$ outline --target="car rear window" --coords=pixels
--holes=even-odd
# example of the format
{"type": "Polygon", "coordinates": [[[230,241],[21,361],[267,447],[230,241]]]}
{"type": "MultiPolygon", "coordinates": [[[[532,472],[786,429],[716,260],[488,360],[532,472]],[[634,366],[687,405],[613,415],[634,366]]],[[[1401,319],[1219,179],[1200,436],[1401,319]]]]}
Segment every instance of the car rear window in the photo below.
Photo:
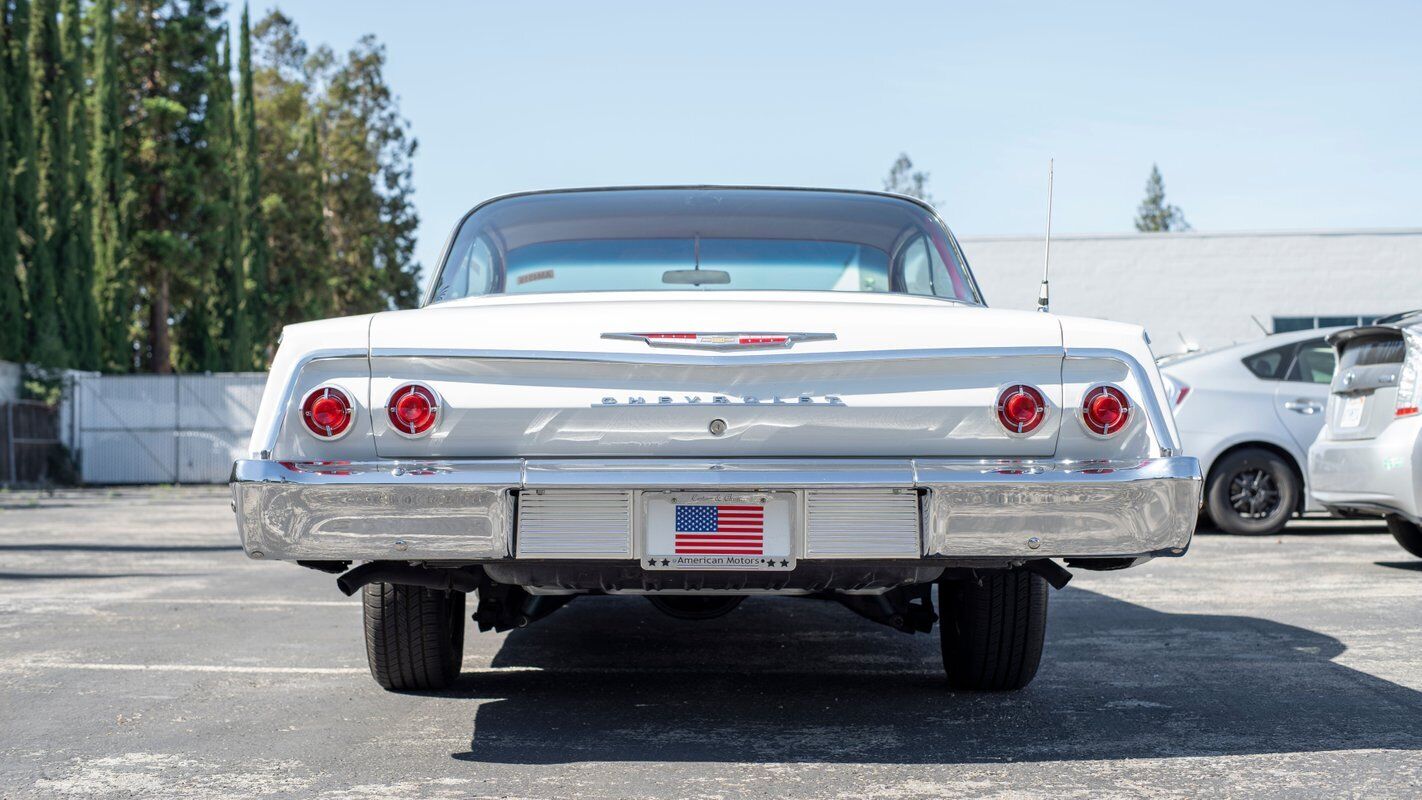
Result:
{"type": "Polygon", "coordinates": [[[461,223],[432,288],[429,303],[483,294],[609,291],[787,291],[892,292],[940,297],[978,304],[982,302],[960,249],[931,209],[904,198],[878,194],[821,190],[725,189],[704,187],[550,192],[506,197],[480,206],[461,223]]]}
{"type": "Polygon", "coordinates": [[[1403,339],[1395,339],[1366,341],[1347,345],[1342,355],[1343,368],[1384,364],[1399,364],[1404,362],[1406,351],[1403,339]]]}
{"type": "Polygon", "coordinates": [[[1294,352],[1299,345],[1294,343],[1251,355],[1242,359],[1244,365],[1257,377],[1264,380],[1282,380],[1291,365],[1294,352]]]}

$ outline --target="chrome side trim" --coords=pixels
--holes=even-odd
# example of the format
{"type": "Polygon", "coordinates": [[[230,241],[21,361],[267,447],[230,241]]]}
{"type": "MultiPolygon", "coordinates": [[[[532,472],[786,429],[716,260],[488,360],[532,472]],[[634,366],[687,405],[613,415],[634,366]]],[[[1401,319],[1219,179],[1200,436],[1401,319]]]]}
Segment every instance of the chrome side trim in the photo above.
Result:
{"type": "Polygon", "coordinates": [[[649,353],[614,353],[610,352],[499,350],[448,348],[371,348],[371,358],[445,358],[503,360],[560,361],[574,363],[657,364],[703,366],[731,366],[812,363],[816,364],[867,361],[963,358],[1031,357],[1035,356],[1064,357],[1065,351],[1059,346],[1034,346],[1028,347],[947,348],[847,351],[820,353],[795,352],[747,354],[740,355],[649,353]]]}

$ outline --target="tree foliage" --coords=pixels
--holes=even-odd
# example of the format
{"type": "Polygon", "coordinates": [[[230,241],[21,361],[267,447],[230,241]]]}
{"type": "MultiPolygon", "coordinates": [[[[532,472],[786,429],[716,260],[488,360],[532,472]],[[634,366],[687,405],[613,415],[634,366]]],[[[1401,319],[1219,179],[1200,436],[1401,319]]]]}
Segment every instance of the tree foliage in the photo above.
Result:
{"type": "Polygon", "coordinates": [[[135,286],[128,270],[125,224],[131,197],[125,177],[121,136],[123,123],[113,0],[100,0],[90,8],[93,47],[90,71],[92,85],[90,103],[93,119],[88,180],[92,213],[90,218],[94,284],[92,291],[96,308],[96,343],[99,368],[111,372],[129,371],[134,365],[134,340],[133,311],[136,303],[135,286]]]}
{"type": "Polygon", "coordinates": [[[930,173],[914,170],[914,165],[907,153],[901,153],[893,164],[883,183],[885,191],[917,198],[931,205],[936,203],[928,188],[930,173]]]}
{"type": "Polygon", "coordinates": [[[1163,179],[1157,165],[1153,164],[1152,169],[1145,188],[1146,196],[1138,207],[1134,225],[1137,230],[1143,232],[1162,232],[1190,230],[1190,226],[1179,208],[1166,202],[1163,179]]]}
{"type": "Polygon", "coordinates": [[[414,304],[417,284],[410,163],[416,146],[384,75],[385,51],[373,37],[364,37],[346,54],[307,46],[293,21],[274,11],[253,28],[244,8],[235,66],[221,0],[0,0],[0,358],[29,360],[41,365],[159,372],[250,369],[264,366],[282,326],[295,321],[414,304]]]}
{"type": "Polygon", "coordinates": [[[11,7],[4,3],[0,8],[0,73],[0,133],[0,359],[18,361],[24,356],[25,319],[20,278],[20,251],[12,176],[15,169],[16,150],[12,133],[14,122],[11,79],[13,66],[12,52],[17,48],[11,39],[14,24],[10,18],[11,7]]]}

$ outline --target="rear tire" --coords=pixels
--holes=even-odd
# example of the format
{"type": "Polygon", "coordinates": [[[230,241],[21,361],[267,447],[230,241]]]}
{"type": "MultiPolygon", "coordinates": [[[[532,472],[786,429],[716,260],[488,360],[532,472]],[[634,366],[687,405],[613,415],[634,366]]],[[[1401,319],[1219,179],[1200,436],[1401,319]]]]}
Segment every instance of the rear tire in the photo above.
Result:
{"type": "Polygon", "coordinates": [[[971,578],[940,581],[940,634],[944,667],[950,687],[966,690],[1018,690],[1028,685],[1035,676],[1042,656],[1048,605],[1048,583],[1040,575],[1023,570],[981,572],[971,578]]]}
{"type": "Polygon", "coordinates": [[[373,582],[363,588],[363,609],[366,650],[372,676],[383,688],[393,691],[439,690],[448,686],[459,676],[463,653],[465,594],[458,592],[447,592],[406,585],[373,582]]]}
{"type": "Polygon", "coordinates": [[[1223,531],[1238,535],[1271,535],[1280,532],[1299,506],[1301,482],[1292,465],[1280,455],[1267,449],[1251,447],[1234,451],[1218,461],[1212,469],[1206,492],[1206,507],[1212,521],[1223,531]]]}
{"type": "Polygon", "coordinates": [[[1401,547],[1415,557],[1422,558],[1422,526],[1410,522],[1398,516],[1387,516],[1386,521],[1390,532],[1401,547]]]}

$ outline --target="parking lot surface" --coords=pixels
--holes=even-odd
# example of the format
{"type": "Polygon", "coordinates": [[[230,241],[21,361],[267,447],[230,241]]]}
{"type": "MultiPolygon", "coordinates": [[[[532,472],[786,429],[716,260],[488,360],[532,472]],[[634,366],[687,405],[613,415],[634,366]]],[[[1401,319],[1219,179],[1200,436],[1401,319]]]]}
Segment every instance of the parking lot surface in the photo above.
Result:
{"type": "Polygon", "coordinates": [[[0,492],[0,793],[7,797],[347,797],[812,798],[1317,796],[1422,797],[1422,568],[1374,524],[1306,520],[1271,538],[1200,535],[1188,556],[1117,573],[1083,573],[1053,598],[1047,652],[1036,683],[1015,694],[956,694],[944,688],[936,634],[907,636],[859,618],[837,604],[788,598],[751,598],[730,615],[708,622],[674,621],[636,597],[581,598],[535,626],[505,634],[468,632],[463,677],[448,693],[399,695],[380,691],[365,670],[358,599],[343,598],[331,577],[290,565],[248,561],[240,551],[223,488],[0,492]]]}

